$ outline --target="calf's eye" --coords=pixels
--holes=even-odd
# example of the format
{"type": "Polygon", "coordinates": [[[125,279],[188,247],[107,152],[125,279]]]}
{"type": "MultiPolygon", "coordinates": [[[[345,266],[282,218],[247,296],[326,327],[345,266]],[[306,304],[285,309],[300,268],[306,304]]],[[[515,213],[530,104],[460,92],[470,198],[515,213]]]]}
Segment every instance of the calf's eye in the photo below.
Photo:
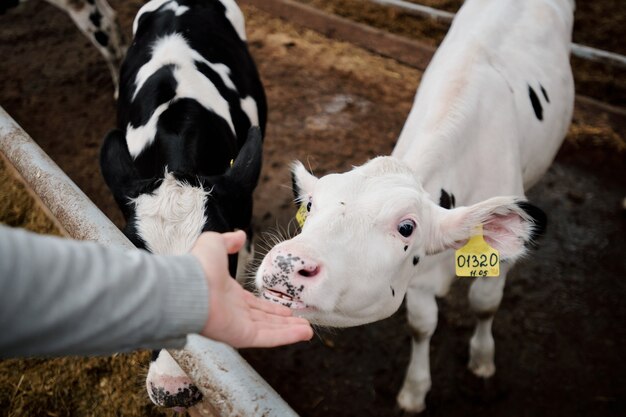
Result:
{"type": "Polygon", "coordinates": [[[312,203],[310,200],[307,204],[306,208],[307,212],[310,212],[312,204],[312,203]]]}
{"type": "Polygon", "coordinates": [[[413,232],[416,226],[414,221],[409,219],[405,220],[404,220],[399,224],[397,229],[400,234],[404,237],[410,237],[413,232]]]}

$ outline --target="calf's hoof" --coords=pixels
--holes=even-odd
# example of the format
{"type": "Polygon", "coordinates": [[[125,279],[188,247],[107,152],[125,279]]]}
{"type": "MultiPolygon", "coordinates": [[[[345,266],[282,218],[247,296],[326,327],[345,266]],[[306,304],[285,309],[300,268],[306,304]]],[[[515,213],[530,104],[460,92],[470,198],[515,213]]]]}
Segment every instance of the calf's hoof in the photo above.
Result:
{"type": "Polygon", "coordinates": [[[407,413],[411,413],[411,414],[423,412],[426,408],[424,401],[416,401],[415,398],[409,398],[409,396],[403,396],[401,393],[397,398],[397,403],[401,410],[407,413]]]}
{"type": "Polygon", "coordinates": [[[402,410],[408,413],[420,413],[426,409],[425,398],[431,386],[430,380],[416,381],[405,380],[404,385],[397,397],[397,404],[402,410]]]}
{"type": "Polygon", "coordinates": [[[495,364],[491,363],[485,363],[481,364],[470,362],[468,367],[471,372],[478,377],[483,378],[488,378],[492,377],[495,373],[496,369],[495,364]]]}
{"type": "Polygon", "coordinates": [[[169,408],[174,408],[177,412],[195,405],[202,400],[202,394],[195,385],[191,384],[177,385],[179,386],[169,388],[165,386],[156,386],[153,384],[149,384],[148,394],[152,402],[157,406],[169,408]]]}

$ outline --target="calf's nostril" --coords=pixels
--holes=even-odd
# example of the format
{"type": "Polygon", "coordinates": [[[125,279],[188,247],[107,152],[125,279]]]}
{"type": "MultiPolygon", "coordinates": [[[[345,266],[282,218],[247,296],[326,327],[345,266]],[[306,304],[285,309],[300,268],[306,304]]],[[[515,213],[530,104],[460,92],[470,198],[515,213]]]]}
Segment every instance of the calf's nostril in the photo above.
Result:
{"type": "Polygon", "coordinates": [[[314,266],[306,267],[303,268],[297,271],[298,274],[304,277],[313,277],[318,274],[320,270],[319,266],[315,265],[314,266]]]}

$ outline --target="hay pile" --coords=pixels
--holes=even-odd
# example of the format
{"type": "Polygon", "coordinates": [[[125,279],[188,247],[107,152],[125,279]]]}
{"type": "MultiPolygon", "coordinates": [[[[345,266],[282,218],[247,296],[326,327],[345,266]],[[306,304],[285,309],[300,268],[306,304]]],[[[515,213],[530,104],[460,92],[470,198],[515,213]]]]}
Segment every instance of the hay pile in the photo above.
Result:
{"type": "Polygon", "coordinates": [[[61,236],[61,232],[55,224],[38,205],[34,198],[30,194],[22,181],[18,180],[15,176],[15,172],[8,164],[8,163],[0,153],[0,222],[9,226],[22,228],[39,233],[61,236]]]}
{"type": "Polygon", "coordinates": [[[73,358],[10,360],[0,361],[0,407],[3,415],[9,416],[106,416],[162,416],[148,400],[144,386],[144,369],[149,359],[149,351],[135,354],[93,358],[73,358]]]}

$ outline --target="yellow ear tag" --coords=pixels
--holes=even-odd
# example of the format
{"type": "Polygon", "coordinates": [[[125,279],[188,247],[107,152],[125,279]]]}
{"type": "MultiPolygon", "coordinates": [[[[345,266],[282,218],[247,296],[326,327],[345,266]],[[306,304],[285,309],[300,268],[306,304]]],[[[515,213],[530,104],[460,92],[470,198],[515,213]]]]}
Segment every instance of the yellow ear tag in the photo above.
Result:
{"type": "Polygon", "coordinates": [[[234,159],[231,159],[230,164],[231,169],[234,163],[234,159]]]}
{"type": "Polygon", "coordinates": [[[301,204],[296,214],[296,220],[301,230],[303,226],[307,217],[308,213],[306,206],[308,206],[305,204],[301,204]]]}
{"type": "Polygon", "coordinates": [[[482,224],[476,228],[477,234],[470,238],[466,245],[462,247],[455,252],[455,257],[456,275],[460,277],[494,277],[499,276],[500,272],[499,267],[500,263],[499,252],[495,249],[488,245],[483,236],[482,224]]]}

